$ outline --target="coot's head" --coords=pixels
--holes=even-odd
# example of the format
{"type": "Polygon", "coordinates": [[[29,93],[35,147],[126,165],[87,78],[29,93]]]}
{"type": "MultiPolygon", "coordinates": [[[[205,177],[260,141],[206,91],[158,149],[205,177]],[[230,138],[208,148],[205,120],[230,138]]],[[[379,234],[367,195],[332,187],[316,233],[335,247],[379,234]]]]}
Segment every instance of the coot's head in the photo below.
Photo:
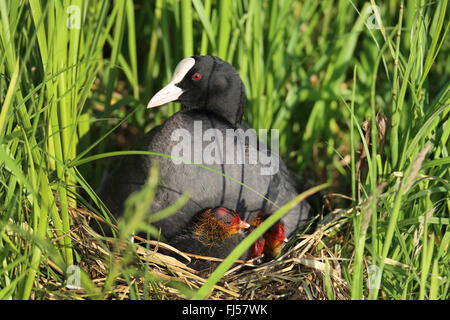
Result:
{"type": "Polygon", "coordinates": [[[168,85],[155,94],[148,104],[148,108],[156,107],[171,102],[178,102],[182,104],[184,108],[191,109],[200,109],[223,118],[235,126],[241,122],[246,101],[245,94],[245,89],[238,73],[230,64],[214,56],[193,56],[180,61],[175,70],[172,78],[168,85]]]}
{"type": "MultiPolygon", "coordinates": [[[[264,249],[265,243],[265,239],[261,236],[251,245],[249,249],[248,256],[249,259],[253,259],[258,257],[262,255],[264,249]]],[[[250,233],[254,230],[252,230],[248,232],[250,233]]]]}
{"type": "Polygon", "coordinates": [[[287,241],[285,234],[285,225],[281,221],[277,221],[264,235],[265,244],[264,247],[264,253],[266,257],[270,259],[274,258],[279,255],[284,246],[287,241]]]}
{"type": "MultiPolygon", "coordinates": [[[[249,258],[253,258],[257,257],[263,253],[265,260],[270,260],[274,258],[280,254],[287,240],[285,233],[285,225],[282,221],[277,221],[273,226],[262,235],[256,242],[251,245],[249,252],[249,258]]],[[[254,228],[258,227],[270,214],[261,211],[254,220],[249,223],[254,228]]]]}
{"type": "Polygon", "coordinates": [[[203,244],[211,246],[220,246],[220,244],[228,238],[232,237],[242,230],[249,228],[249,224],[241,220],[240,216],[236,212],[224,207],[218,207],[205,210],[198,214],[194,226],[194,233],[203,244]]]}

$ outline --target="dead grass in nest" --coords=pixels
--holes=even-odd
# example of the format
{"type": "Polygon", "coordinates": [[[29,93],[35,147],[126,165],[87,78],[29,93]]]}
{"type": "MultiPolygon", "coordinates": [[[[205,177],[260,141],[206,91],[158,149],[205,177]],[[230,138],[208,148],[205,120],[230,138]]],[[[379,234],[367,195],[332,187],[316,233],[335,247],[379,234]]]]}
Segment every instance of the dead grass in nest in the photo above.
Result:
{"type": "MultiPolygon", "coordinates": [[[[144,240],[146,244],[130,246],[124,243],[117,245],[118,241],[103,238],[89,227],[88,220],[93,217],[90,213],[82,209],[72,209],[73,227],[70,235],[74,248],[82,260],[77,264],[87,273],[94,284],[99,288],[104,288],[109,272],[117,272],[117,277],[107,293],[102,293],[100,297],[108,299],[130,299],[130,284],[142,294],[146,282],[148,284],[149,299],[185,299],[179,284],[195,290],[199,288],[205,283],[207,276],[187,266],[188,260],[197,258],[220,262],[221,259],[184,254],[176,249],[164,243],[144,240]],[[134,258],[131,264],[125,265],[141,272],[128,273],[127,278],[118,270],[114,270],[114,266],[123,262],[123,253],[130,247],[134,248],[134,258]],[[148,272],[146,281],[144,271],[148,272]],[[145,263],[149,269],[144,268],[145,263]]],[[[230,299],[327,299],[326,282],[326,267],[329,271],[329,283],[335,299],[349,299],[349,285],[344,279],[341,273],[340,263],[342,259],[334,254],[327,246],[324,240],[331,232],[339,231],[346,223],[346,211],[335,212],[329,216],[329,222],[319,225],[313,234],[300,236],[278,259],[258,265],[248,262],[239,262],[225,274],[210,293],[209,299],[215,300],[230,299]]],[[[75,291],[63,287],[59,284],[58,294],[49,294],[47,298],[71,297],[71,294],[76,293],[77,298],[88,298],[86,292],[82,290],[75,291]]]]}

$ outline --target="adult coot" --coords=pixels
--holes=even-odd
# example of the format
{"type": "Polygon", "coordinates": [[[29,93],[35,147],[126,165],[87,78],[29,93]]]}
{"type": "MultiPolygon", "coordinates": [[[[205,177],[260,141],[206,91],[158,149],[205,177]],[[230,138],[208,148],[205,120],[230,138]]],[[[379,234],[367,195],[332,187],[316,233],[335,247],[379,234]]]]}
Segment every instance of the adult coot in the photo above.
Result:
{"type": "MultiPolygon", "coordinates": [[[[148,214],[160,211],[173,203],[185,192],[190,193],[190,200],[177,212],[171,216],[153,224],[161,228],[162,235],[168,240],[179,234],[197,213],[205,209],[220,206],[235,209],[244,220],[252,221],[260,211],[270,213],[294,198],[298,193],[295,183],[284,163],[275,150],[268,149],[266,144],[256,139],[256,135],[242,119],[246,100],[244,86],[236,70],[229,64],[214,56],[193,56],[182,60],[176,68],[170,83],[153,96],[148,105],[149,109],[172,101],[182,103],[182,109],[146,135],[139,145],[138,149],[171,155],[176,158],[168,158],[149,155],[124,157],[115,173],[109,175],[99,193],[101,198],[113,214],[118,217],[122,214],[124,201],[131,193],[140,189],[146,182],[152,163],[159,162],[160,174],[159,186],[148,214]],[[208,170],[191,162],[200,163],[212,169],[208,170]],[[184,163],[179,158],[189,160],[184,163]]],[[[310,205],[305,200],[293,208],[283,217],[282,221],[286,228],[286,236],[290,237],[298,227],[306,222],[311,216],[310,205]]]]}

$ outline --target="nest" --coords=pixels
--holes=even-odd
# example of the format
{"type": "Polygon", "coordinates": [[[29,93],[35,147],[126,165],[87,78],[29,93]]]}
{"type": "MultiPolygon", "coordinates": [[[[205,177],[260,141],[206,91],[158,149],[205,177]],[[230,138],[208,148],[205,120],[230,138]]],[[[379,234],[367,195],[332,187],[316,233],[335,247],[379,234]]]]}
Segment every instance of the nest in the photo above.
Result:
{"type": "MultiPolygon", "coordinates": [[[[202,286],[208,278],[208,274],[202,273],[191,268],[186,264],[192,259],[210,260],[212,265],[219,263],[221,259],[200,256],[184,253],[162,242],[135,237],[140,244],[103,237],[89,227],[89,220],[93,218],[93,214],[83,209],[70,209],[73,226],[70,234],[73,246],[78,258],[77,264],[90,279],[98,290],[96,295],[83,289],[70,289],[63,283],[53,283],[53,288],[59,288],[46,295],[47,299],[79,298],[129,299],[131,294],[145,294],[150,299],[184,299],[189,298],[186,290],[196,290],[202,286]],[[110,283],[111,273],[117,274],[110,283]],[[125,266],[129,272],[122,272],[125,266]]],[[[326,299],[331,295],[335,299],[349,299],[349,285],[342,276],[340,265],[342,259],[334,254],[327,246],[330,242],[330,236],[336,240],[347,222],[348,211],[329,213],[328,222],[322,222],[312,234],[302,235],[291,241],[278,258],[258,265],[253,261],[238,261],[221,279],[213,288],[208,298],[213,300],[234,299],[298,299],[302,300],[319,299],[326,299]]],[[[51,281],[40,279],[40,287],[48,286],[51,281]]],[[[49,261],[50,265],[58,272],[63,273],[57,266],[49,261]]]]}

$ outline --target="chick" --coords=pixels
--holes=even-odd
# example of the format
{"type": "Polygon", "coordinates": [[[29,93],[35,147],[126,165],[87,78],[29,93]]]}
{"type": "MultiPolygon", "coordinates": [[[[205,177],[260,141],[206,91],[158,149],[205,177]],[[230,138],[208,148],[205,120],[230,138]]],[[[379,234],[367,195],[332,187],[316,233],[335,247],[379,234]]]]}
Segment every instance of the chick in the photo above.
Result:
{"type": "MultiPolygon", "coordinates": [[[[271,260],[278,256],[283,248],[287,240],[285,233],[285,227],[284,222],[278,221],[256,241],[252,245],[249,250],[248,255],[248,259],[254,259],[264,253],[264,260],[267,261],[271,260]]],[[[249,229],[249,233],[253,231],[257,227],[269,216],[263,212],[259,212],[257,216],[254,220],[250,222],[251,228],[249,229]]]]}
{"type": "MultiPolygon", "coordinates": [[[[240,242],[246,235],[244,230],[250,227],[249,223],[244,222],[236,212],[224,207],[217,207],[204,210],[197,214],[184,230],[168,242],[176,248],[184,252],[219,258],[225,258],[240,242]]],[[[205,261],[194,260],[188,265],[196,270],[200,270],[211,267],[211,264],[205,261]]]]}
{"type": "Polygon", "coordinates": [[[281,252],[284,246],[287,241],[285,234],[285,225],[281,221],[277,221],[267,232],[265,232],[263,236],[265,241],[263,253],[266,260],[271,260],[278,256],[281,252]]]}

